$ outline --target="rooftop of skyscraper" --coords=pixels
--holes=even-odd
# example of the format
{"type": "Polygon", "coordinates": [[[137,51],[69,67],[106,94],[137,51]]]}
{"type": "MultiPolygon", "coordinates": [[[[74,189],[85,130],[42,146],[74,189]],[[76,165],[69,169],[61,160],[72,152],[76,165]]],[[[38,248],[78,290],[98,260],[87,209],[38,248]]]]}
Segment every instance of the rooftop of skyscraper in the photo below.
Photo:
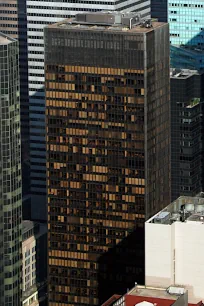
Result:
{"type": "Polygon", "coordinates": [[[142,19],[140,14],[132,12],[132,13],[115,12],[105,11],[100,12],[95,12],[89,13],[77,14],[75,18],[70,18],[54,24],[48,26],[54,28],[78,29],[80,28],[84,30],[89,30],[112,31],[137,32],[144,33],[149,32],[159,27],[166,23],[159,22],[154,19],[153,20],[149,19],[142,19]]]}

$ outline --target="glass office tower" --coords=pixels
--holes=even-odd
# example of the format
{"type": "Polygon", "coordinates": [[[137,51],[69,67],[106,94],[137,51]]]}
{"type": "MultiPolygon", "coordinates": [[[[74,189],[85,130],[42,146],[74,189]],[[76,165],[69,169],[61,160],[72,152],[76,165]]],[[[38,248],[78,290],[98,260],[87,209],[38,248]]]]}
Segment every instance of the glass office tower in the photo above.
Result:
{"type": "Polygon", "coordinates": [[[150,0],[121,0],[117,1],[97,0],[93,1],[69,0],[49,0],[45,1],[39,0],[26,0],[27,4],[28,36],[28,57],[29,81],[30,131],[30,145],[31,167],[31,192],[32,196],[31,200],[32,214],[33,218],[38,219],[45,219],[46,215],[46,154],[45,131],[45,97],[44,84],[45,80],[44,73],[44,38],[43,30],[46,25],[58,22],[66,18],[70,18],[80,12],[95,12],[100,10],[117,11],[134,11],[149,19],[150,15],[150,0]]]}
{"type": "Polygon", "coordinates": [[[197,1],[175,0],[169,0],[168,5],[168,20],[170,28],[170,42],[172,46],[171,59],[171,66],[177,68],[180,62],[180,68],[199,69],[204,67],[204,51],[203,53],[204,45],[204,1],[202,0],[197,1]]]}
{"type": "Polygon", "coordinates": [[[204,96],[204,90],[203,86],[204,78],[204,73],[200,74],[194,70],[184,70],[172,69],[170,81],[171,87],[171,179],[172,185],[171,189],[172,195],[172,200],[177,199],[180,195],[194,196],[203,190],[203,163],[202,126],[203,121],[202,117],[204,96]]]}
{"type": "MultiPolygon", "coordinates": [[[[13,38],[18,39],[19,47],[19,62],[20,84],[20,97],[21,119],[21,123],[22,161],[23,191],[23,195],[28,195],[30,190],[29,177],[30,176],[29,169],[29,108],[28,85],[28,69],[27,46],[27,25],[26,4],[26,0],[0,0],[0,32],[1,32],[13,38]]],[[[29,209],[29,205],[25,202],[24,206],[25,212],[29,209]]]]}
{"type": "Polygon", "coordinates": [[[0,146],[0,157],[1,161],[0,172],[0,216],[1,220],[0,225],[0,305],[5,306],[21,306],[21,274],[22,267],[21,263],[22,247],[21,224],[22,205],[21,184],[21,152],[20,123],[19,78],[18,49],[18,44],[16,40],[0,33],[0,105],[1,109],[0,116],[0,133],[1,137],[0,146]]]}
{"type": "Polygon", "coordinates": [[[27,25],[26,4],[26,0],[5,0],[7,1],[0,0],[0,13],[1,17],[0,22],[0,32],[1,32],[13,38],[18,39],[19,43],[19,60],[20,84],[20,88],[21,96],[20,94],[21,104],[21,123],[22,145],[23,155],[24,159],[27,159],[28,152],[29,130],[29,120],[28,87],[28,81],[27,44],[27,25]]]}
{"type": "Polygon", "coordinates": [[[168,7],[168,17],[170,28],[170,39],[172,44],[177,46],[182,45],[200,46],[204,46],[203,38],[204,32],[203,34],[204,26],[204,1],[202,0],[196,2],[191,0],[192,1],[178,0],[169,0],[168,7]]]}
{"type": "Polygon", "coordinates": [[[170,199],[170,172],[169,69],[168,24],[144,22],[135,14],[107,13],[78,14],[76,19],[70,19],[46,28],[45,35],[46,106],[47,142],[47,177],[48,211],[49,295],[49,306],[76,305],[98,305],[114,293],[123,293],[137,281],[144,282],[144,223],[146,219],[168,203],[170,199]]]}

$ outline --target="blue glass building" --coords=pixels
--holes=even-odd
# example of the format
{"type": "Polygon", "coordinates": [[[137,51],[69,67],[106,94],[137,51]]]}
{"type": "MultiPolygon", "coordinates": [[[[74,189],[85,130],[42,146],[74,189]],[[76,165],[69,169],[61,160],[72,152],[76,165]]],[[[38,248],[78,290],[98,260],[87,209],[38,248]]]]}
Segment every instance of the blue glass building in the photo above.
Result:
{"type": "Polygon", "coordinates": [[[171,67],[179,67],[176,65],[180,65],[179,68],[200,69],[204,67],[204,0],[192,1],[194,0],[169,0],[168,5],[168,20],[170,28],[171,57],[171,67]]]}
{"type": "Polygon", "coordinates": [[[171,66],[174,68],[178,68],[195,70],[199,70],[204,69],[204,51],[201,49],[197,49],[186,45],[186,46],[178,46],[171,45],[170,48],[170,58],[171,66]]]}

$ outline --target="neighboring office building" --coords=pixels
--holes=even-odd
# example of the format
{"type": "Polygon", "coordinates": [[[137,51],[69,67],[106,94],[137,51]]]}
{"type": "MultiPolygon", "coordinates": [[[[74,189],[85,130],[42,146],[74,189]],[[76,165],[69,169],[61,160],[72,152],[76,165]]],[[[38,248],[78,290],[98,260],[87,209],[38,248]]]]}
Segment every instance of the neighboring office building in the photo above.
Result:
{"type": "Polygon", "coordinates": [[[32,210],[31,214],[34,219],[45,219],[46,215],[46,155],[45,132],[45,102],[44,83],[45,79],[44,74],[44,35],[43,30],[45,26],[73,16],[80,12],[89,11],[93,12],[102,10],[117,11],[134,11],[141,14],[142,17],[150,18],[150,0],[135,0],[103,1],[99,0],[93,1],[72,1],[56,0],[52,1],[32,0],[27,0],[28,37],[28,62],[29,70],[30,122],[30,143],[31,165],[31,183],[32,205],[32,210]]]}
{"type": "Polygon", "coordinates": [[[40,302],[47,299],[46,291],[47,293],[47,250],[46,246],[47,240],[47,228],[46,224],[39,223],[35,223],[27,220],[23,222],[23,228],[22,232],[23,238],[22,250],[23,256],[23,267],[22,271],[23,283],[23,306],[38,306],[40,302]]]}
{"type": "Polygon", "coordinates": [[[186,2],[179,0],[169,0],[168,5],[168,16],[170,31],[170,36],[171,44],[176,46],[185,45],[193,46],[198,47],[204,47],[204,40],[203,36],[204,24],[204,1],[200,0],[196,2],[192,0],[186,2]]]}
{"type": "Polygon", "coordinates": [[[170,59],[171,67],[181,69],[201,70],[201,72],[204,68],[204,52],[200,49],[183,45],[184,46],[177,46],[171,45],[170,48],[171,52],[170,53],[170,59]]]}
{"type": "Polygon", "coordinates": [[[199,300],[192,303],[188,299],[188,292],[186,289],[179,286],[177,287],[171,286],[167,288],[153,287],[149,287],[136,285],[133,289],[129,290],[126,294],[121,297],[114,295],[101,306],[192,306],[194,305],[199,306],[203,306],[203,302],[199,300]]]}
{"type": "Polygon", "coordinates": [[[12,305],[21,306],[21,293],[22,262],[21,258],[22,250],[22,229],[21,225],[22,219],[22,202],[21,169],[21,148],[20,125],[19,76],[18,47],[18,42],[14,39],[0,33],[0,105],[1,109],[0,114],[0,131],[1,135],[0,150],[1,161],[0,176],[0,181],[1,185],[0,192],[0,218],[1,216],[0,228],[0,306],[8,306],[12,305]]]}
{"type": "Polygon", "coordinates": [[[203,157],[202,134],[203,118],[202,114],[204,95],[204,89],[203,85],[204,81],[204,73],[200,74],[194,70],[184,70],[172,69],[171,72],[170,84],[171,92],[171,181],[172,185],[171,189],[172,195],[172,200],[176,199],[181,195],[194,196],[203,190],[202,183],[203,185],[203,157]]]}
{"type": "Polygon", "coordinates": [[[168,0],[151,0],[151,16],[152,18],[156,18],[161,22],[167,22],[168,20],[167,14],[168,8],[168,0]]]}
{"type": "Polygon", "coordinates": [[[203,258],[204,242],[204,198],[200,197],[188,197],[182,196],[168,206],[145,223],[145,278],[146,286],[165,287],[182,284],[188,291],[190,300],[204,300],[204,284],[203,280],[204,270],[203,258]]]}
{"type": "Polygon", "coordinates": [[[11,0],[3,1],[5,0],[0,0],[0,12],[1,16],[0,23],[0,31],[9,36],[13,38],[18,39],[19,43],[19,61],[20,83],[20,92],[21,114],[21,122],[22,148],[23,160],[28,159],[29,147],[28,149],[29,133],[29,121],[28,86],[28,78],[27,55],[27,29],[26,6],[26,0],[11,0]]]}
{"type": "Polygon", "coordinates": [[[155,22],[143,24],[136,14],[106,13],[87,14],[78,14],[76,19],[70,19],[45,28],[45,46],[47,137],[47,182],[48,204],[49,300],[51,306],[57,305],[60,301],[72,305],[95,305],[116,291],[123,292],[134,283],[135,278],[144,281],[144,220],[165,205],[170,199],[170,159],[169,69],[168,24],[155,22]]]}
{"type": "Polygon", "coordinates": [[[204,68],[204,1],[202,0],[196,2],[192,0],[188,1],[174,0],[169,0],[168,5],[168,20],[170,28],[170,33],[171,53],[171,66],[174,68],[197,69],[204,68]]]}
{"type": "Polygon", "coordinates": [[[21,147],[22,169],[22,179],[23,209],[23,216],[30,217],[30,200],[28,200],[30,191],[30,176],[29,153],[29,109],[28,86],[28,75],[27,42],[27,25],[26,4],[26,0],[0,0],[0,31],[9,36],[13,38],[18,39],[19,45],[19,62],[20,84],[20,99],[21,121],[21,147]]]}

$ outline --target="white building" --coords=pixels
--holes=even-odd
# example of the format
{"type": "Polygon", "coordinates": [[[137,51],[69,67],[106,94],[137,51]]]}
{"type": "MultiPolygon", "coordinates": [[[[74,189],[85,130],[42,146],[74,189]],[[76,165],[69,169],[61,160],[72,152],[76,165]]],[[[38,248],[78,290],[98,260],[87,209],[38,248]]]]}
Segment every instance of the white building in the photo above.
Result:
{"type": "Polygon", "coordinates": [[[23,235],[22,252],[22,275],[23,283],[22,281],[23,301],[23,306],[39,306],[40,301],[39,296],[39,292],[41,296],[41,300],[43,300],[47,297],[45,296],[46,290],[45,288],[46,284],[46,266],[45,268],[47,254],[46,251],[46,238],[47,228],[45,224],[35,223],[26,219],[23,223],[23,227],[22,231],[23,235]],[[40,268],[43,267],[43,269],[40,268]]]}
{"type": "Polygon", "coordinates": [[[32,201],[31,205],[32,209],[32,217],[35,219],[45,218],[46,214],[46,180],[45,171],[46,167],[45,144],[45,113],[44,90],[44,47],[43,30],[46,25],[58,22],[64,19],[85,11],[111,10],[122,11],[132,11],[140,13],[141,17],[148,18],[150,17],[150,0],[86,0],[82,1],[78,0],[27,0],[27,12],[28,34],[28,69],[29,75],[28,79],[29,83],[29,91],[30,137],[31,178],[31,189],[32,201]]]}
{"type": "Polygon", "coordinates": [[[198,197],[188,197],[182,196],[168,206],[145,223],[145,265],[146,269],[145,274],[145,278],[146,286],[165,287],[173,285],[185,286],[189,293],[189,300],[200,300],[204,299],[204,198],[198,197]]]}

